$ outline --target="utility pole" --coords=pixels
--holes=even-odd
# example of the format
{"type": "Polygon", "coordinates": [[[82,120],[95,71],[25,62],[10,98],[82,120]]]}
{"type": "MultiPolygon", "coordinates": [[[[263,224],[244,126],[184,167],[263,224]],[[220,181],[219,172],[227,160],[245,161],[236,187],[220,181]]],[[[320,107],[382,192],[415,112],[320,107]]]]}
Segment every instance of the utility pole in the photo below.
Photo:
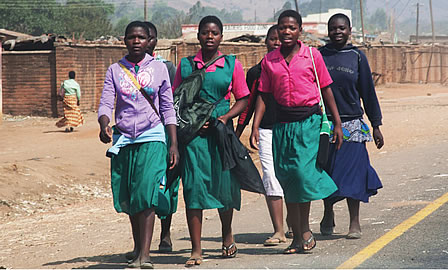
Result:
{"type": "Polygon", "coordinates": [[[423,5],[418,2],[416,4],[417,9],[416,12],[416,43],[420,42],[419,41],[419,7],[423,5]]]}
{"type": "Polygon", "coordinates": [[[144,21],[145,21],[149,20],[147,18],[147,0],[144,0],[144,21]]]}
{"type": "Polygon", "coordinates": [[[299,14],[299,11],[298,0],[295,0],[294,2],[295,4],[296,10],[299,14]]]}
{"type": "Polygon", "coordinates": [[[434,44],[436,40],[435,37],[434,21],[433,16],[432,1],[433,0],[429,0],[430,15],[431,19],[432,33],[432,38],[433,44],[434,44]]]}
{"type": "Polygon", "coordinates": [[[365,45],[366,42],[365,41],[364,24],[363,15],[363,11],[362,0],[360,0],[360,14],[361,20],[362,36],[362,41],[365,45]]]}

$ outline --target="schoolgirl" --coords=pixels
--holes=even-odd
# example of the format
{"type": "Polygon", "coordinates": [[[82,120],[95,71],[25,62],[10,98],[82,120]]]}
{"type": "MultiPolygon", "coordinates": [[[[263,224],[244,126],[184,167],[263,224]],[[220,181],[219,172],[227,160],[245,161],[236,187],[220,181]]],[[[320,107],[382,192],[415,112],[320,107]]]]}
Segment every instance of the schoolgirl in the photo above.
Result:
{"type": "Polygon", "coordinates": [[[316,241],[309,227],[310,201],[326,198],[338,189],[332,180],[316,163],[321,122],[321,110],[319,106],[320,94],[317,86],[316,79],[320,81],[322,95],[328,110],[334,114],[335,132],[334,140],[338,146],[342,143],[342,133],[340,120],[333,96],[329,86],[332,82],[321,56],[317,49],[311,49],[319,78],[315,76],[310,50],[299,39],[302,29],[302,22],[300,14],[292,10],[286,10],[278,18],[278,30],[281,47],[266,55],[262,62],[262,69],[259,90],[263,94],[259,96],[260,106],[256,109],[251,138],[251,143],[256,146],[259,142],[259,134],[258,127],[265,110],[265,93],[272,93],[277,104],[277,122],[273,128],[273,153],[275,174],[282,187],[293,231],[293,240],[290,246],[284,250],[285,255],[312,250],[316,245],[316,241]]]}
{"type": "MultiPolygon", "coordinates": [[[[373,128],[373,140],[379,150],[385,143],[379,127],[382,123],[382,116],[367,58],[358,48],[348,43],[348,39],[351,34],[351,26],[349,18],[343,14],[335,14],[328,20],[328,35],[331,42],[320,50],[327,67],[333,80],[331,86],[342,122],[343,135],[344,140],[341,148],[337,150],[333,144],[330,148],[330,157],[326,170],[338,186],[338,190],[328,198],[324,200],[325,212],[320,226],[321,234],[326,235],[332,235],[335,226],[334,219],[333,204],[346,198],[350,217],[350,223],[347,238],[352,239],[357,239],[361,237],[361,230],[359,220],[359,213],[360,201],[368,202],[370,196],[375,195],[382,186],[380,179],[370,164],[365,142],[372,141],[372,136],[368,126],[363,119],[364,110],[361,106],[361,98],[366,113],[373,128]]],[[[329,114],[330,120],[333,115],[329,114]]]]}
{"type": "Polygon", "coordinates": [[[98,112],[98,119],[100,126],[100,140],[104,143],[109,143],[113,138],[113,147],[108,150],[108,154],[111,158],[111,182],[114,205],[117,212],[123,212],[129,215],[134,239],[134,249],[128,266],[135,268],[153,268],[149,255],[150,246],[152,238],[155,215],[155,209],[158,205],[158,197],[160,185],[164,183],[167,164],[167,147],[165,141],[165,126],[171,142],[169,150],[169,164],[171,169],[177,164],[179,157],[177,146],[176,127],[176,119],[169,76],[165,64],[146,54],[146,48],[148,44],[149,31],[145,24],[139,21],[133,21],[126,27],[125,36],[125,43],[129,53],[117,63],[112,64],[107,71],[98,112]],[[115,108],[115,126],[109,126],[115,108]]]}
{"type": "MultiPolygon", "coordinates": [[[[231,175],[229,170],[223,171],[216,139],[210,132],[212,122],[208,121],[200,131],[200,136],[195,137],[188,145],[181,145],[183,157],[180,165],[182,169],[181,174],[187,219],[192,245],[191,257],[186,261],[186,266],[200,265],[202,261],[201,234],[202,224],[202,214],[204,209],[218,209],[222,227],[222,258],[229,258],[235,257],[237,250],[234,240],[231,226],[234,209],[240,210],[241,196],[239,183],[231,175]]],[[[208,67],[206,71],[200,95],[211,102],[219,102],[210,117],[226,124],[231,124],[232,119],[241,113],[247,105],[247,98],[249,91],[245,82],[243,67],[234,55],[227,55],[208,67]],[[229,110],[231,92],[235,96],[236,102],[229,110]]],[[[223,26],[220,20],[215,16],[206,16],[200,20],[197,35],[201,48],[193,59],[196,68],[201,68],[206,64],[222,54],[218,49],[223,37],[223,26]]],[[[187,58],[182,58],[178,67],[173,87],[174,91],[186,77],[193,72],[193,67],[187,58]]]]}

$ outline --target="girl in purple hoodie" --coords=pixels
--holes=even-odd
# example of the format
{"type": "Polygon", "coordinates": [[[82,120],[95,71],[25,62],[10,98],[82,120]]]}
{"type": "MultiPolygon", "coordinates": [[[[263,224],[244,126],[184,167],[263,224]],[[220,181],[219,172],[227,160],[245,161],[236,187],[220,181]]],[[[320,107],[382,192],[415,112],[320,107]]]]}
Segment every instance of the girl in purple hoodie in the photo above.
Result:
{"type": "Polygon", "coordinates": [[[150,246],[152,238],[155,216],[155,210],[158,205],[159,188],[164,185],[167,160],[171,170],[178,162],[179,156],[177,147],[176,124],[176,119],[169,76],[165,64],[156,60],[145,52],[150,37],[148,28],[143,22],[133,21],[127,27],[125,33],[125,43],[129,53],[117,63],[112,64],[107,71],[98,112],[98,119],[100,126],[100,139],[104,144],[113,141],[113,145],[106,154],[111,157],[111,182],[114,205],[117,212],[123,212],[129,215],[134,239],[134,251],[126,256],[130,259],[128,267],[135,268],[153,268],[149,255],[150,246]],[[165,138],[165,130],[167,131],[171,144],[169,148],[169,157],[167,158],[167,148],[165,138]],[[111,128],[109,124],[112,118],[112,112],[115,108],[115,125],[111,128]]]}

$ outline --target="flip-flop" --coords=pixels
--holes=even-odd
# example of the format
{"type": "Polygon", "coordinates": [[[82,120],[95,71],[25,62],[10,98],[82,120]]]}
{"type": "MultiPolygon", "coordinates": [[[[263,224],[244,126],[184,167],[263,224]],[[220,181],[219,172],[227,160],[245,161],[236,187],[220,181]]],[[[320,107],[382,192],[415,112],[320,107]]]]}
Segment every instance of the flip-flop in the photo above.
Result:
{"type": "Polygon", "coordinates": [[[306,252],[310,251],[316,247],[316,240],[312,232],[310,230],[311,234],[311,235],[309,239],[308,240],[304,240],[302,241],[303,249],[306,252]],[[314,242],[314,244],[310,247],[306,247],[309,245],[310,245],[310,244],[314,242]]]}
{"type": "Polygon", "coordinates": [[[351,232],[353,233],[348,233],[346,237],[346,239],[360,239],[362,235],[362,233],[360,232],[351,232]]]}
{"type": "Polygon", "coordinates": [[[289,246],[285,249],[283,250],[283,254],[292,254],[303,253],[303,247],[297,246],[293,246],[291,245],[289,246]]]}
{"type": "Polygon", "coordinates": [[[271,237],[267,239],[264,242],[264,246],[276,246],[281,243],[285,243],[286,241],[286,239],[281,239],[277,237],[271,237]]]}
{"type": "Polygon", "coordinates": [[[233,242],[233,243],[226,247],[225,245],[222,245],[222,255],[220,255],[224,258],[233,258],[237,256],[238,250],[235,244],[235,242],[233,242]]]}
{"type": "Polygon", "coordinates": [[[198,258],[192,258],[192,257],[188,259],[185,263],[185,267],[187,267],[198,266],[202,264],[203,259],[202,257],[198,258]]]}
{"type": "Polygon", "coordinates": [[[135,261],[131,263],[128,263],[128,267],[131,268],[149,269],[154,269],[154,266],[152,262],[150,261],[148,261],[141,263],[137,261],[135,261]]]}

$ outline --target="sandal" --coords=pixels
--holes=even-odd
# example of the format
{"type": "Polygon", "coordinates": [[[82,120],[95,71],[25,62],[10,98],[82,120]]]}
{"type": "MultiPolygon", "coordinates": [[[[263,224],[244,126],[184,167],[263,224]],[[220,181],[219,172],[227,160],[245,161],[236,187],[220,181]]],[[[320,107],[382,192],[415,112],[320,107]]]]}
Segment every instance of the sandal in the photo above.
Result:
{"type": "Polygon", "coordinates": [[[297,246],[293,246],[292,245],[288,246],[285,250],[284,248],[283,254],[292,254],[303,253],[303,247],[297,246]]]}
{"type": "Polygon", "coordinates": [[[285,243],[286,241],[286,239],[282,239],[277,237],[271,237],[267,239],[264,242],[264,246],[276,246],[281,243],[285,243]]]}
{"type": "Polygon", "coordinates": [[[310,230],[311,235],[309,239],[307,240],[302,240],[303,248],[304,251],[310,251],[316,247],[316,240],[312,232],[310,230]],[[309,245],[312,244],[312,245],[310,248],[309,245]]]}
{"type": "Polygon", "coordinates": [[[202,264],[203,259],[202,257],[196,258],[190,257],[185,263],[185,267],[187,267],[198,266],[202,264]]]}
{"type": "Polygon", "coordinates": [[[149,269],[154,269],[154,266],[152,262],[151,261],[147,261],[142,263],[140,262],[135,261],[131,263],[128,263],[128,268],[132,268],[149,269]]]}
{"type": "Polygon", "coordinates": [[[232,244],[227,247],[224,245],[222,245],[222,257],[225,258],[233,258],[237,256],[238,250],[235,244],[235,242],[232,243],[232,244]]]}

